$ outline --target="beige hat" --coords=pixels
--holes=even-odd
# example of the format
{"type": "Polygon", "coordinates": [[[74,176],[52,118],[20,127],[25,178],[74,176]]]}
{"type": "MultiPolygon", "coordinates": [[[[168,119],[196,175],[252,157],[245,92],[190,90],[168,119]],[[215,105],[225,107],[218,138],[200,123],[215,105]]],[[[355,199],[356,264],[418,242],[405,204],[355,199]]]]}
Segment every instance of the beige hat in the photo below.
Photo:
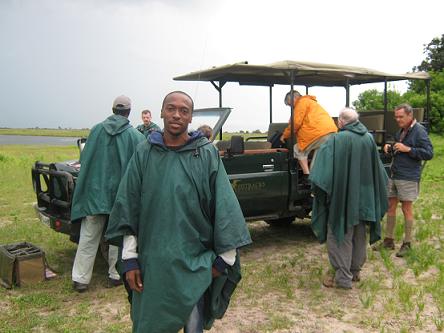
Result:
{"type": "Polygon", "coordinates": [[[129,97],[123,95],[116,97],[113,103],[113,109],[123,110],[128,109],[128,110],[131,109],[131,101],[129,97]]]}

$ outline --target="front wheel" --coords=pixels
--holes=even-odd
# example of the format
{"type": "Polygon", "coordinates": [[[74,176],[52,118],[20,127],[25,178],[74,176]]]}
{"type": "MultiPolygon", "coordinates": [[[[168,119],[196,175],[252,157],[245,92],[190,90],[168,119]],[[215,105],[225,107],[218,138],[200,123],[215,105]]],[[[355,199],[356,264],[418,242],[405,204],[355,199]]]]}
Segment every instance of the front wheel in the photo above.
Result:
{"type": "Polygon", "coordinates": [[[284,218],[268,220],[265,220],[266,223],[272,227],[283,227],[288,226],[294,221],[295,217],[286,217],[284,218]]]}

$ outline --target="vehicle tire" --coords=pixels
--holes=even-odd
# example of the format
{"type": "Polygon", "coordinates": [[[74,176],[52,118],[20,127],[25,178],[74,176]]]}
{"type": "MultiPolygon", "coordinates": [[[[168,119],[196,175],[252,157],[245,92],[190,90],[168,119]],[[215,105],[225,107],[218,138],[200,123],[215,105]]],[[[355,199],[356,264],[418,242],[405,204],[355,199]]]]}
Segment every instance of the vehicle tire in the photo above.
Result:
{"type": "Polygon", "coordinates": [[[288,217],[284,218],[269,220],[265,220],[266,223],[272,227],[282,227],[289,226],[294,221],[295,217],[288,217]]]}

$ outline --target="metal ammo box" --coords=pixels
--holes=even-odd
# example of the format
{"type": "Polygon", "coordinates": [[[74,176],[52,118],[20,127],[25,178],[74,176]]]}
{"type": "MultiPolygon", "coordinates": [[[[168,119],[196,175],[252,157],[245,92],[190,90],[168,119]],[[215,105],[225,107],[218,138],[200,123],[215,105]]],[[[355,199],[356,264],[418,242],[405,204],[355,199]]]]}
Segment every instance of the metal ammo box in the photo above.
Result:
{"type": "Polygon", "coordinates": [[[4,245],[0,245],[0,284],[6,288],[10,288],[14,285],[20,286],[25,285],[29,285],[45,280],[45,256],[43,251],[39,248],[30,243],[23,242],[21,243],[17,243],[4,245]]]}

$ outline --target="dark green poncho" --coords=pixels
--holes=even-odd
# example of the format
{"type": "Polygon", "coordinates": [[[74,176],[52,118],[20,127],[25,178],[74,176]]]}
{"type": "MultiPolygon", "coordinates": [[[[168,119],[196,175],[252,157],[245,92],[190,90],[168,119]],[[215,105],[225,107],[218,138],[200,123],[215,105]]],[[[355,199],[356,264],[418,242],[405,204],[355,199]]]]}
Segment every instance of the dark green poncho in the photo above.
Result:
{"type": "Polygon", "coordinates": [[[380,222],[386,212],[388,205],[386,188],[387,180],[387,175],[380,159],[376,144],[364,125],[358,121],[347,125],[339,132],[322,145],[317,154],[315,163],[310,175],[314,197],[312,217],[312,228],[320,242],[325,242],[327,233],[327,225],[330,226],[337,241],[342,242],[347,229],[357,224],[361,221],[366,221],[370,226],[370,244],[380,239],[381,229],[380,222]]]}
{"type": "Polygon", "coordinates": [[[143,124],[137,126],[136,129],[140,132],[146,137],[153,131],[161,131],[161,128],[156,124],[152,122],[149,122],[151,123],[147,126],[146,126],[143,124]]]}
{"type": "Polygon", "coordinates": [[[102,122],[93,127],[89,135],[85,146],[80,158],[81,168],[79,176],[77,180],[72,203],[71,220],[74,221],[89,215],[106,214],[110,214],[119,185],[130,159],[136,148],[137,144],[145,140],[144,136],[131,126],[128,119],[120,115],[112,115],[102,122]]]}
{"type": "MultiPolygon", "coordinates": [[[[115,242],[124,235],[137,235],[139,262],[142,272],[144,289],[142,293],[133,292],[132,309],[133,331],[147,333],[177,332],[186,322],[194,306],[206,290],[214,290],[219,294],[227,292],[227,288],[221,288],[227,278],[227,274],[213,281],[211,270],[216,255],[252,243],[243,215],[217,151],[211,143],[198,132],[194,132],[187,144],[178,150],[171,150],[164,146],[162,134],[154,131],[145,143],[140,145],[130,162],[126,173],[121,183],[109,221],[106,238],[115,242]]],[[[213,301],[206,305],[206,328],[210,326],[213,318],[224,315],[212,307],[223,298],[205,295],[213,301]]],[[[236,265],[228,271],[231,293],[240,277],[240,268],[236,265]]]]}

